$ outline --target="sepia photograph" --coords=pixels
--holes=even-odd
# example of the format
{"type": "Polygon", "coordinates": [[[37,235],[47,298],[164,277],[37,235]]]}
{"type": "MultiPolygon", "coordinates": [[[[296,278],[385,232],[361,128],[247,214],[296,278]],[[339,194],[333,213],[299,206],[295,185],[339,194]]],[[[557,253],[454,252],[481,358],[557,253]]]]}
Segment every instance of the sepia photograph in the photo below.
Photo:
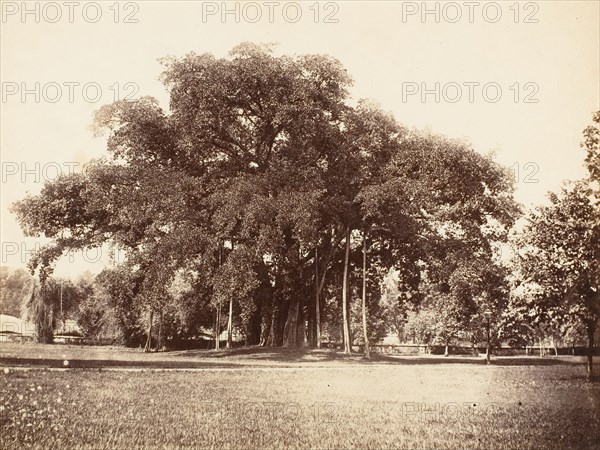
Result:
{"type": "Polygon", "coordinates": [[[0,245],[0,449],[599,449],[600,445],[600,0],[396,1],[166,1],[1,1],[0,33],[0,245]]]}

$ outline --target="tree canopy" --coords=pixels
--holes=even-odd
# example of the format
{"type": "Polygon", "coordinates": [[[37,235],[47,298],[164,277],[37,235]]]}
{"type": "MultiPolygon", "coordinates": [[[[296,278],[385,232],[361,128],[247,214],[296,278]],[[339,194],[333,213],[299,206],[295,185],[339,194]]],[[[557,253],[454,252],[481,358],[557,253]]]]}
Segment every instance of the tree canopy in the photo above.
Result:
{"type": "Polygon", "coordinates": [[[226,321],[221,313],[229,301],[230,317],[250,342],[266,345],[319,345],[322,335],[335,342],[342,335],[349,352],[354,341],[352,302],[361,296],[362,239],[367,241],[366,293],[372,330],[384,331],[379,311],[396,309],[380,304],[388,271],[396,270],[402,301],[417,304],[424,295],[439,295],[459,327],[487,306],[501,307],[507,296],[502,273],[495,262],[497,243],[504,242],[519,210],[512,197],[513,187],[509,171],[463,142],[408,128],[367,100],[350,107],[351,78],[337,59],[322,55],[276,56],[270,47],[244,43],[234,48],[226,59],[207,54],[165,58],[162,79],[171,96],[168,111],[163,110],[155,99],[148,97],[105,105],[95,114],[95,132],[108,135],[108,156],[93,162],[85,173],[65,175],[45,185],[40,194],[20,200],[13,208],[26,234],[53,239],[32,261],[30,267],[39,271],[42,284],[51,273],[54,261],[67,251],[109,244],[125,250],[126,262],[102,274],[115,305],[129,308],[121,319],[129,337],[140,333],[139,321],[147,321],[151,336],[153,319],[160,317],[160,327],[171,320],[171,335],[200,333],[200,327],[214,327],[217,336],[226,321]]]}

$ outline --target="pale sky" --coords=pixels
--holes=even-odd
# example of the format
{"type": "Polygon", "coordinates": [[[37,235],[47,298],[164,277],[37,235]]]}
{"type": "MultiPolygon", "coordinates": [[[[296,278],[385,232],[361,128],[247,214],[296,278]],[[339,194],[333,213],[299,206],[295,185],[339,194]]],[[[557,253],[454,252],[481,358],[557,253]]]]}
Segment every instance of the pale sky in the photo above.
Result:
{"type": "MultiPolygon", "coordinates": [[[[58,169],[66,172],[106,153],[104,139],[94,139],[89,128],[93,111],[117,98],[154,95],[166,109],[169,97],[158,79],[161,69],[158,57],[209,52],[223,58],[239,42],[277,43],[276,54],[326,53],[342,61],[355,82],[351,92],[354,99],[370,98],[404,124],[471,141],[475,149],[482,153],[495,152],[497,161],[519,170],[516,198],[527,205],[544,203],[546,190],[557,190],[563,180],[583,177],[584,152],[579,147],[582,129],[591,123],[592,112],[600,108],[600,1],[480,2],[428,2],[423,17],[423,2],[227,2],[227,14],[223,17],[223,2],[122,2],[116,8],[113,2],[28,2],[25,16],[20,2],[2,2],[1,45],[1,71],[2,91],[0,141],[2,165],[1,223],[2,265],[23,267],[38,239],[24,238],[14,217],[7,211],[10,204],[29,193],[39,193],[45,179],[55,178],[58,169]]],[[[99,273],[107,259],[105,251],[95,264],[95,251],[85,257],[63,258],[57,266],[56,275],[74,275],[87,270],[99,273]]]]}

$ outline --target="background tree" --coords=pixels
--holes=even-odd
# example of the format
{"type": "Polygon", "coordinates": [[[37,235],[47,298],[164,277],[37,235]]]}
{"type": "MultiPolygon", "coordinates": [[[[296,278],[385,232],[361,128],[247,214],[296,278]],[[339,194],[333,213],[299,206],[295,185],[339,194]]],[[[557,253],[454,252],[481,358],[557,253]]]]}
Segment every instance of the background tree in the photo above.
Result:
{"type": "Polygon", "coordinates": [[[597,199],[600,193],[600,111],[596,111],[593,115],[592,124],[585,128],[583,135],[584,139],[580,146],[586,150],[585,164],[589,173],[589,178],[594,186],[597,199]]]}
{"type": "Polygon", "coordinates": [[[524,227],[514,238],[514,265],[516,273],[506,321],[520,327],[529,326],[536,330],[548,330],[552,333],[579,323],[587,336],[588,353],[587,366],[588,379],[593,379],[593,356],[594,339],[600,316],[600,224],[600,198],[598,189],[600,152],[600,111],[593,115],[593,123],[583,131],[584,140],[581,145],[586,151],[585,164],[590,174],[587,179],[566,183],[559,194],[549,192],[550,205],[536,208],[528,213],[524,227]]]}
{"type": "Polygon", "coordinates": [[[40,343],[53,343],[55,330],[59,327],[64,331],[64,320],[70,317],[74,317],[77,311],[78,305],[81,300],[80,293],[75,285],[71,280],[63,279],[57,279],[50,277],[41,282],[35,283],[25,307],[26,311],[26,317],[34,323],[36,328],[36,340],[40,343]]]}
{"type": "Polygon", "coordinates": [[[517,256],[518,269],[521,276],[521,284],[530,286],[530,295],[513,307],[528,307],[530,317],[539,322],[548,322],[562,317],[566,320],[579,319],[586,330],[588,341],[588,376],[591,380],[593,368],[592,361],[594,336],[600,316],[600,288],[598,284],[596,251],[600,244],[597,224],[600,211],[598,205],[586,181],[579,181],[564,187],[559,195],[549,194],[551,205],[539,207],[528,215],[526,224],[518,239],[519,250],[517,256]]]}
{"type": "Polygon", "coordinates": [[[23,302],[29,297],[34,281],[33,277],[24,269],[17,269],[11,270],[9,267],[3,266],[0,269],[0,314],[10,315],[16,317],[20,317],[22,312],[23,302]]]}

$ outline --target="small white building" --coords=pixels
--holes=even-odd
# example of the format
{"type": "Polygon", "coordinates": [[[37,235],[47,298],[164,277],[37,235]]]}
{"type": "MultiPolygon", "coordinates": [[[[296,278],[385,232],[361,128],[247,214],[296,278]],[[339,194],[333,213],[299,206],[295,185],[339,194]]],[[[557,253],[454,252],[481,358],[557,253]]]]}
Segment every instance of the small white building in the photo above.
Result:
{"type": "Polygon", "coordinates": [[[0,314],[0,342],[6,342],[15,340],[15,338],[32,338],[35,333],[35,325],[32,323],[16,317],[8,315],[0,314]]]}

